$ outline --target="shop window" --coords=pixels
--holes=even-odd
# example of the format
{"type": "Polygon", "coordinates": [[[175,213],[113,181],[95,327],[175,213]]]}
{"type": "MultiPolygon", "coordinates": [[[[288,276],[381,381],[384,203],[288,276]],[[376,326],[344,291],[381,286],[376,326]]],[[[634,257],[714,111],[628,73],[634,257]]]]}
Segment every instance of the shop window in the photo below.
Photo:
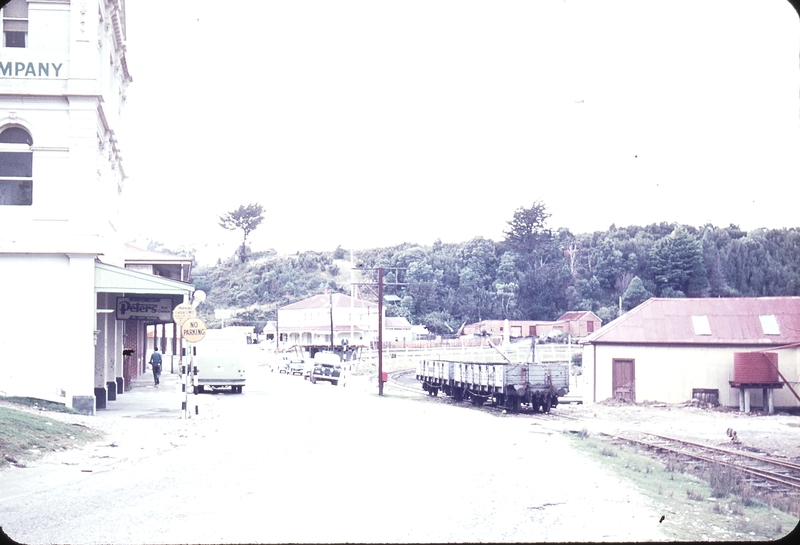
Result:
{"type": "Polygon", "coordinates": [[[27,0],[11,0],[2,10],[3,32],[3,46],[8,47],[23,48],[27,47],[28,21],[28,4],[27,0]]]}
{"type": "Polygon", "coordinates": [[[32,205],[32,139],[30,135],[25,129],[13,126],[0,129],[0,205],[32,205]]]}

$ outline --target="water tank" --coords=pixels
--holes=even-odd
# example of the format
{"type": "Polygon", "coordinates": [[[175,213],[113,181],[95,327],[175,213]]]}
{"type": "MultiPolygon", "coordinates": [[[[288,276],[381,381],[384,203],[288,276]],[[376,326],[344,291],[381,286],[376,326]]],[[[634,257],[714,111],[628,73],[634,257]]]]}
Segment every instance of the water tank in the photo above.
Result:
{"type": "Polygon", "coordinates": [[[777,370],[778,360],[778,354],[775,352],[744,352],[740,353],[734,353],[734,382],[745,384],[773,384],[779,382],[777,370]]]}

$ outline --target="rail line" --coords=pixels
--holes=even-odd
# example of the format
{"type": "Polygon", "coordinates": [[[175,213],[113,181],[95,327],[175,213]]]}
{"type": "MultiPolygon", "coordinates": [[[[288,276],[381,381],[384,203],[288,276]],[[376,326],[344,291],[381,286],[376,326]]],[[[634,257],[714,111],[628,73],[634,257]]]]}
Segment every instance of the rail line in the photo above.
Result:
{"type": "Polygon", "coordinates": [[[420,388],[413,388],[401,383],[399,380],[402,376],[414,373],[414,369],[408,369],[391,372],[388,374],[388,384],[393,388],[412,393],[423,395],[425,392],[420,388]]]}
{"type": "Polygon", "coordinates": [[[613,438],[706,462],[731,468],[746,474],[751,477],[786,487],[791,491],[800,493],[800,465],[790,462],[721,447],[712,446],[648,432],[636,432],[647,437],[652,437],[656,440],[631,437],[629,432],[621,434],[608,434],[613,438]],[[781,472],[764,469],[765,465],[771,468],[779,468],[781,472]],[[740,462],[735,462],[730,458],[738,458],[740,462]],[[746,460],[749,465],[744,464],[746,460]]]}

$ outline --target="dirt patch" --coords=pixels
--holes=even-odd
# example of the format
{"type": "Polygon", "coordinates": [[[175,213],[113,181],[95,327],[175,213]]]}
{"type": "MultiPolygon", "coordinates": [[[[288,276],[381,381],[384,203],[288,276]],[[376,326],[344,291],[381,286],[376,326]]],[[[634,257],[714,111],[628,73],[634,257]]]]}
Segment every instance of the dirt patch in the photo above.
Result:
{"type": "Polygon", "coordinates": [[[745,450],[800,462],[800,416],[782,412],[772,415],[757,413],[745,414],[733,409],[706,407],[693,403],[679,405],[618,403],[587,405],[559,405],[552,414],[578,419],[591,428],[608,433],[628,431],[640,431],[660,434],[707,444],[745,450]]]}

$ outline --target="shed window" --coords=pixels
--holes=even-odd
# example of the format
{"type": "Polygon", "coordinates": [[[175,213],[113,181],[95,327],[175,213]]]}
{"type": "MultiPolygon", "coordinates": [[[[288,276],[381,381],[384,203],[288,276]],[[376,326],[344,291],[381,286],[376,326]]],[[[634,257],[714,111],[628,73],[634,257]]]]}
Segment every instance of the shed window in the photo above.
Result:
{"type": "Polygon", "coordinates": [[[702,315],[698,316],[691,316],[695,335],[711,335],[710,325],[708,319],[707,315],[702,315]]]}
{"type": "Polygon", "coordinates": [[[759,316],[762,328],[765,335],[780,335],[780,329],[775,315],[761,315],[759,316]]]}

